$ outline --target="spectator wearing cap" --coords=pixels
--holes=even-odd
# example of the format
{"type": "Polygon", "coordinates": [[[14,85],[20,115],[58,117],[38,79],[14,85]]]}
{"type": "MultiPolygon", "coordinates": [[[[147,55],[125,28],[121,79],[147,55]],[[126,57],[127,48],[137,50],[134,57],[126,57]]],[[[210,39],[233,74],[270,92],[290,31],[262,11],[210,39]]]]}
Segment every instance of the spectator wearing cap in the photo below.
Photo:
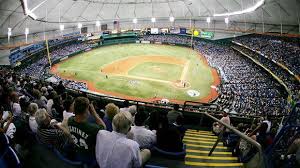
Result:
{"type": "Polygon", "coordinates": [[[112,123],[113,127],[113,131],[111,132],[104,130],[100,130],[97,135],[96,152],[96,157],[99,167],[104,167],[104,168],[108,167],[115,168],[137,168],[141,167],[149,159],[151,154],[150,150],[146,149],[140,150],[138,143],[126,137],[127,134],[130,130],[132,123],[132,115],[128,112],[121,112],[114,116],[112,123]]]}
{"type": "Polygon", "coordinates": [[[137,142],[139,144],[140,148],[145,149],[143,148],[150,149],[156,142],[156,135],[155,131],[152,131],[146,128],[145,125],[145,124],[149,118],[149,114],[147,112],[143,111],[139,111],[135,116],[135,118],[134,120],[135,126],[132,126],[130,131],[133,135],[133,140],[137,142]]]}
{"type": "Polygon", "coordinates": [[[118,113],[119,113],[119,109],[118,106],[114,105],[116,104],[110,103],[106,105],[105,108],[105,115],[103,119],[104,122],[106,126],[106,130],[111,131],[113,130],[112,125],[112,121],[114,116],[118,113]]]}
{"type": "Polygon", "coordinates": [[[184,115],[182,113],[178,111],[179,109],[179,105],[178,104],[174,104],[173,109],[174,110],[169,111],[167,115],[168,120],[169,124],[173,124],[176,120],[179,115],[184,115]]]}
{"type": "Polygon", "coordinates": [[[35,118],[35,113],[36,113],[38,109],[38,105],[35,103],[30,103],[28,108],[29,116],[30,114],[29,119],[29,126],[32,132],[36,133],[38,128],[38,125],[35,118]]]}
{"type": "Polygon", "coordinates": [[[105,129],[105,124],[102,120],[98,115],[95,110],[92,103],[86,98],[84,97],[77,97],[74,102],[74,110],[75,116],[69,118],[68,123],[68,127],[74,143],[77,156],[76,156],[78,160],[79,160],[86,163],[91,163],[95,158],[95,154],[96,136],[99,130],[104,129],[105,129]],[[88,122],[88,118],[91,114],[95,120],[96,124],[88,122]]]}

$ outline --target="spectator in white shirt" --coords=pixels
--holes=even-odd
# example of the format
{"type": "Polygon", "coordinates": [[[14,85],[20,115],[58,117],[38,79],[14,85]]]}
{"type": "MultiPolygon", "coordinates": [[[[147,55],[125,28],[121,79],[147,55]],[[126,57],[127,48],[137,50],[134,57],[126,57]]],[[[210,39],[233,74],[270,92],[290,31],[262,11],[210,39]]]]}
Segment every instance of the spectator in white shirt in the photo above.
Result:
{"type": "Polygon", "coordinates": [[[268,126],[266,132],[267,133],[269,133],[271,129],[271,125],[272,126],[270,119],[269,121],[269,116],[266,116],[264,121],[262,121],[262,122],[267,124],[268,126]]]}
{"type": "Polygon", "coordinates": [[[67,98],[63,103],[64,108],[63,115],[63,123],[62,121],[63,126],[65,126],[67,128],[68,119],[73,116],[74,116],[76,115],[72,112],[74,111],[73,108],[74,108],[73,105],[73,98],[71,97],[67,97],[67,98]]]}
{"type": "Polygon", "coordinates": [[[139,111],[135,116],[135,126],[132,126],[130,131],[133,135],[133,140],[137,142],[142,150],[143,149],[145,148],[148,149],[152,147],[156,142],[156,133],[150,130],[145,127],[145,123],[146,123],[149,117],[149,115],[147,112],[143,111],[139,111]]]}
{"type": "Polygon", "coordinates": [[[20,116],[21,114],[21,108],[19,102],[19,97],[17,93],[16,92],[12,92],[10,96],[11,98],[11,109],[14,116],[20,116]]]}
{"type": "Polygon", "coordinates": [[[38,126],[35,118],[35,114],[38,109],[38,105],[35,103],[30,103],[29,108],[28,106],[28,111],[30,115],[29,118],[29,126],[32,132],[36,133],[37,131],[38,126]]]}
{"type": "Polygon", "coordinates": [[[57,92],[55,91],[51,91],[53,92],[50,92],[49,98],[47,102],[47,106],[46,104],[47,107],[47,111],[50,116],[54,116],[52,114],[52,107],[54,103],[53,100],[53,98],[57,96],[57,92]]]}
{"type": "Polygon", "coordinates": [[[96,159],[99,167],[108,168],[135,168],[140,167],[149,159],[151,154],[149,149],[145,149],[140,151],[138,143],[125,137],[127,134],[129,132],[132,124],[132,115],[128,112],[123,112],[117,114],[113,119],[113,133],[105,130],[100,130],[97,135],[96,148],[96,159]]]}

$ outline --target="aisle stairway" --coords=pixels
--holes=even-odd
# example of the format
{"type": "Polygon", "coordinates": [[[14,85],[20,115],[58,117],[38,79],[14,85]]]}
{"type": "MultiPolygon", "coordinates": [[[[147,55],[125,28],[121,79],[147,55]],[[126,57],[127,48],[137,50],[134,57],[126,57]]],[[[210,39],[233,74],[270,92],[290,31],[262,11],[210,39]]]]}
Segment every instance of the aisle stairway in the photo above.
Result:
{"type": "Polygon", "coordinates": [[[218,167],[218,168],[222,167],[231,168],[241,167],[244,165],[243,164],[239,162],[237,157],[232,157],[232,153],[228,151],[227,147],[223,146],[223,142],[220,142],[210,157],[208,154],[210,150],[213,146],[218,137],[213,134],[213,133],[209,131],[205,131],[188,129],[185,134],[183,142],[186,144],[186,151],[187,153],[185,159],[185,165],[188,167],[218,167]]]}

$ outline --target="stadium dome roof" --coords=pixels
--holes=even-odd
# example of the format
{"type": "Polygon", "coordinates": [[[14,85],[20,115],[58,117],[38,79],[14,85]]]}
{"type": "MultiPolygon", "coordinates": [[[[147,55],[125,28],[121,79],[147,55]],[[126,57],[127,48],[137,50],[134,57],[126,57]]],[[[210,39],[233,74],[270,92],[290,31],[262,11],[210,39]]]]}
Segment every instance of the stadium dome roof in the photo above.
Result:
{"type": "Polygon", "coordinates": [[[25,27],[30,27],[30,33],[58,29],[58,22],[66,24],[66,27],[75,27],[79,21],[85,24],[94,24],[97,19],[103,23],[115,20],[126,21],[132,23],[132,18],[137,18],[139,21],[146,20],[150,22],[150,18],[155,17],[158,23],[162,19],[167,19],[171,16],[177,20],[184,19],[193,19],[206,21],[206,17],[212,17],[212,20],[224,20],[224,17],[229,13],[249,10],[257,5],[253,12],[229,16],[231,22],[263,23],[262,22],[276,26],[281,24],[286,25],[299,25],[300,5],[300,0],[13,0],[0,0],[0,20],[1,30],[0,34],[2,37],[7,35],[7,28],[12,28],[13,35],[24,34],[25,27]],[[214,16],[217,14],[224,14],[224,16],[214,16]],[[42,22],[49,22],[46,26],[42,22]]]}

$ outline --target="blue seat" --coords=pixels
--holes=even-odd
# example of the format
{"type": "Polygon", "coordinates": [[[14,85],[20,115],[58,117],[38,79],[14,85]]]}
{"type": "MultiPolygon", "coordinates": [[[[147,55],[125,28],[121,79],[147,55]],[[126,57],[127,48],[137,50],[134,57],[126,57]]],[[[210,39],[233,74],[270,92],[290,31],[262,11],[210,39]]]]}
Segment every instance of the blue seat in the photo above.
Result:
{"type": "Polygon", "coordinates": [[[153,165],[145,165],[144,168],[166,168],[168,167],[164,167],[153,165]]]}
{"type": "Polygon", "coordinates": [[[68,164],[74,166],[79,166],[79,167],[83,166],[83,163],[78,161],[74,161],[70,160],[67,158],[56,149],[53,148],[53,151],[58,158],[68,164]]]}

